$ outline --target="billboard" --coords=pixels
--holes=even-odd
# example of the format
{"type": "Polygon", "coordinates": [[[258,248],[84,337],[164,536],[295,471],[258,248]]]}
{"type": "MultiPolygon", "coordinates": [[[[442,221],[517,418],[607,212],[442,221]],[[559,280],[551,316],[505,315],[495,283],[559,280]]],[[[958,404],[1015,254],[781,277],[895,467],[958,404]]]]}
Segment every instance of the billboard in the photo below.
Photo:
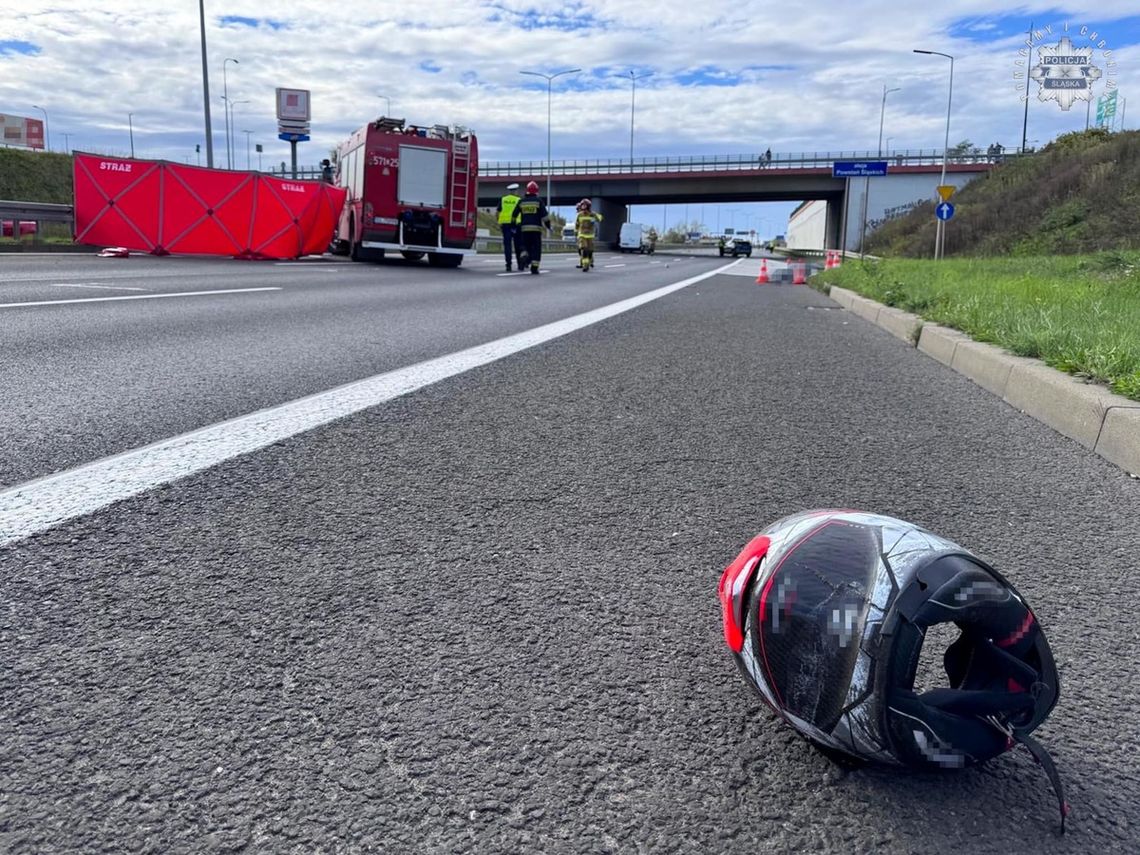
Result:
{"type": "Polygon", "coordinates": [[[9,146],[18,146],[36,149],[44,150],[44,125],[42,120],[33,118],[0,114],[0,127],[2,131],[1,144],[9,146]]]}
{"type": "Polygon", "coordinates": [[[276,88],[277,100],[277,117],[280,122],[287,122],[307,125],[311,119],[309,90],[276,88]]]}

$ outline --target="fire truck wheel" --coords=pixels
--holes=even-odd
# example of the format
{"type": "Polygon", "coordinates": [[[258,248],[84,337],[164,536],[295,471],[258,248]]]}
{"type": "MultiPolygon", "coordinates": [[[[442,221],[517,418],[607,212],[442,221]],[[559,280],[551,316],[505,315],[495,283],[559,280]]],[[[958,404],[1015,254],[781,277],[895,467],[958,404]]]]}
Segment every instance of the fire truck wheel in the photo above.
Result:
{"type": "Polygon", "coordinates": [[[462,262],[463,256],[455,254],[433,253],[428,253],[428,261],[431,266],[439,267],[452,268],[459,267],[462,262]]]}
{"type": "Polygon", "coordinates": [[[402,256],[409,261],[418,261],[424,257],[425,253],[420,251],[401,251],[402,256]]]}

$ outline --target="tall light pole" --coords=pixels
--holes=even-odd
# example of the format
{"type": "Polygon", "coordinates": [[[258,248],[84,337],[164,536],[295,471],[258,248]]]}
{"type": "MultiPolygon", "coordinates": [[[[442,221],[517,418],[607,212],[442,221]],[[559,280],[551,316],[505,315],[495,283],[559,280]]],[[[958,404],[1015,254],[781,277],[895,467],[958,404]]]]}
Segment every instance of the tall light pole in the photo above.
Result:
{"type": "Polygon", "coordinates": [[[580,72],[581,68],[575,68],[558,72],[551,75],[530,71],[520,71],[521,74],[541,77],[547,80],[548,86],[547,158],[547,183],[546,204],[548,208],[552,204],[551,193],[551,174],[552,170],[551,151],[551,95],[553,79],[562,75],[580,72]]]}
{"type": "Polygon", "coordinates": [[[227,58],[223,62],[223,98],[226,108],[226,120],[225,129],[226,143],[227,169],[232,169],[232,152],[230,128],[230,120],[228,92],[228,84],[226,72],[227,68],[226,63],[233,62],[236,64],[240,64],[237,59],[227,58]]]}
{"type": "MultiPolygon", "coordinates": [[[[249,99],[241,99],[239,100],[233,100],[228,102],[229,110],[229,124],[232,129],[236,124],[234,117],[236,106],[242,103],[249,103],[249,99]]],[[[236,161],[236,156],[234,158],[236,161]]]]}
{"type": "Polygon", "coordinates": [[[64,132],[63,135],[65,138],[65,153],[70,153],[70,146],[69,141],[70,133],[64,132]]]}
{"type": "MultiPolygon", "coordinates": [[[[914,49],[915,53],[941,56],[950,60],[948,101],[943,160],[940,181],[940,186],[945,184],[952,99],[954,57],[943,52],[914,49]]],[[[942,257],[945,229],[943,220],[938,219],[936,225],[936,240],[934,257],[938,259],[942,257]]]]}
{"type": "Polygon", "coordinates": [[[383,95],[376,96],[385,100],[386,102],[386,107],[385,116],[390,118],[391,114],[390,97],[383,95]]]}
{"type": "MultiPolygon", "coordinates": [[[[653,72],[647,72],[637,76],[632,69],[629,72],[629,77],[631,81],[631,119],[630,142],[630,172],[633,173],[634,146],[634,127],[635,105],[636,80],[645,78],[652,75],[653,72]]],[[[632,205],[626,205],[627,218],[627,222],[631,221],[632,215],[632,205]]]]}
{"type": "Polygon", "coordinates": [[[248,130],[241,131],[247,136],[247,171],[251,170],[251,162],[250,139],[252,131],[248,130]]]}
{"type": "Polygon", "coordinates": [[[132,160],[135,156],[133,138],[133,113],[129,112],[128,117],[130,140],[130,144],[131,156],[132,160]]]}
{"type": "Polygon", "coordinates": [[[204,0],[199,0],[200,14],[201,45],[204,99],[205,133],[207,156],[207,166],[213,169],[213,153],[211,119],[208,77],[208,68],[205,27],[204,0]]]}
{"type": "Polygon", "coordinates": [[[635,75],[634,71],[630,70],[629,75],[631,82],[631,122],[630,145],[630,149],[631,169],[634,153],[634,126],[635,104],[636,81],[651,76],[653,72],[648,72],[639,75],[635,75]]]}
{"type": "Polygon", "coordinates": [[[48,125],[48,115],[45,109],[34,104],[32,108],[39,110],[44,113],[45,137],[45,142],[46,150],[50,152],[51,151],[50,136],[48,125]]]}
{"type": "MultiPolygon", "coordinates": [[[[860,255],[864,254],[864,248],[867,226],[867,219],[869,200],[869,176],[864,179],[863,197],[861,208],[861,234],[859,247],[860,255]]],[[[883,135],[886,97],[891,92],[900,91],[898,87],[888,89],[884,83],[881,105],[879,134],[878,141],[878,157],[882,159],[883,149],[883,135]]]]}

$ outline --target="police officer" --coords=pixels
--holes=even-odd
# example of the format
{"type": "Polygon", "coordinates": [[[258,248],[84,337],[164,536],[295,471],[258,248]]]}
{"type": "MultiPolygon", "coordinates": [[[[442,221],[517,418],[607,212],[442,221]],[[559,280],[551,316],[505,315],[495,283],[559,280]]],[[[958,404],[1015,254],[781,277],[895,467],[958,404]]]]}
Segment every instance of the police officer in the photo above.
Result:
{"type": "MultiPolygon", "coordinates": [[[[512,271],[512,255],[521,256],[522,249],[516,225],[512,221],[514,211],[520,200],[514,191],[519,187],[519,183],[510,183],[507,188],[507,193],[501,197],[497,209],[497,221],[501,231],[505,261],[506,272],[512,271]]],[[[522,269],[521,257],[519,263],[519,269],[522,269]]]]}
{"type": "Polygon", "coordinates": [[[516,205],[512,217],[512,223],[518,224],[521,230],[522,252],[520,258],[520,270],[528,263],[532,274],[538,275],[541,257],[543,233],[550,227],[549,213],[543,201],[538,195],[539,188],[537,182],[530,180],[526,186],[526,196],[516,205]]]}

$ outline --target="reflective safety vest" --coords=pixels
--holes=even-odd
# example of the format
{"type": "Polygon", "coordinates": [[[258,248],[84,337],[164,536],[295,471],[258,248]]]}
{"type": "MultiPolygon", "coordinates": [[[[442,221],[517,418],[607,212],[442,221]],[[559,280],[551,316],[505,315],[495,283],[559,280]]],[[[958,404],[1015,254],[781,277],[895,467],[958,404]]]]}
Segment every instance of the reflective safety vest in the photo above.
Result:
{"type": "Polygon", "coordinates": [[[576,233],[579,238],[594,238],[596,235],[597,225],[601,218],[598,214],[583,211],[578,214],[576,220],[576,233]]]}
{"type": "Polygon", "coordinates": [[[515,208],[520,200],[519,196],[512,194],[508,194],[501,197],[498,216],[498,223],[501,225],[508,224],[511,222],[515,208]]]}

